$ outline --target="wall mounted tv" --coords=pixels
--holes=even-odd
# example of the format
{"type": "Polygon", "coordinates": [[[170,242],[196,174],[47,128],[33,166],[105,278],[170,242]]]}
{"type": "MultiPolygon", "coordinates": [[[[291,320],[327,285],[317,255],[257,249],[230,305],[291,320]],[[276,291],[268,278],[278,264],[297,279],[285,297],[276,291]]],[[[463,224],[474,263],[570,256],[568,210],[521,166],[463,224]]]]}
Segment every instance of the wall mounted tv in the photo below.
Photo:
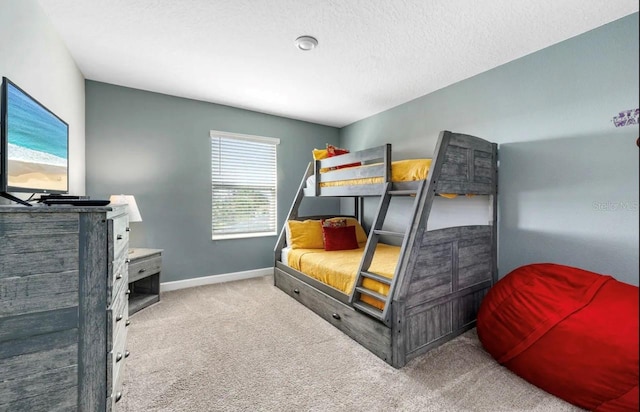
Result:
{"type": "Polygon", "coordinates": [[[25,205],[31,205],[8,192],[23,192],[57,194],[68,193],[68,124],[61,119],[15,84],[3,76],[1,93],[0,128],[0,196],[4,197],[25,205]]]}

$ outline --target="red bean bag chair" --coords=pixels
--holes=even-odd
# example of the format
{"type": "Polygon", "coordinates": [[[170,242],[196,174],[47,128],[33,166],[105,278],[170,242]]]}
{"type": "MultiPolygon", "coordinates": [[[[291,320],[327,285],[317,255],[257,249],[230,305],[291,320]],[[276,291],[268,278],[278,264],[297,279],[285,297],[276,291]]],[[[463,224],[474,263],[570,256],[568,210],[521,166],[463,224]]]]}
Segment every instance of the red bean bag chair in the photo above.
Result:
{"type": "Polygon", "coordinates": [[[499,362],[526,380],[550,393],[582,408],[598,411],[638,411],[639,355],[639,287],[620,282],[611,277],[567,266],[546,263],[528,265],[516,269],[495,284],[483,300],[477,318],[478,337],[486,350],[499,362]]]}

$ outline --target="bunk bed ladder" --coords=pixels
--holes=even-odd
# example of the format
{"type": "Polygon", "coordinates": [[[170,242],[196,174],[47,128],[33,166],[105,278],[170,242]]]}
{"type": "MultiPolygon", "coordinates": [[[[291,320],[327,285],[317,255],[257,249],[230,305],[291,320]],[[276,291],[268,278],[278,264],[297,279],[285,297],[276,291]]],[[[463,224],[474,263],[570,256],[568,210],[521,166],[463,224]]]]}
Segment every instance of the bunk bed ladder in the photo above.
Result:
{"type": "Polygon", "coordinates": [[[411,225],[408,226],[404,233],[382,230],[383,225],[391,199],[395,196],[414,196],[413,215],[415,215],[421,194],[424,187],[423,181],[416,190],[392,190],[392,183],[388,181],[385,185],[384,193],[380,200],[376,216],[373,222],[358,272],[354,288],[350,297],[350,303],[357,309],[389,325],[389,305],[398,276],[399,263],[392,279],[387,278],[383,276],[369,271],[377,245],[381,236],[393,236],[403,239],[400,254],[400,258],[405,250],[411,225]],[[389,292],[386,296],[362,286],[365,278],[374,280],[389,286],[389,292]],[[384,308],[380,309],[360,300],[362,295],[374,298],[384,303],[384,308]]]}

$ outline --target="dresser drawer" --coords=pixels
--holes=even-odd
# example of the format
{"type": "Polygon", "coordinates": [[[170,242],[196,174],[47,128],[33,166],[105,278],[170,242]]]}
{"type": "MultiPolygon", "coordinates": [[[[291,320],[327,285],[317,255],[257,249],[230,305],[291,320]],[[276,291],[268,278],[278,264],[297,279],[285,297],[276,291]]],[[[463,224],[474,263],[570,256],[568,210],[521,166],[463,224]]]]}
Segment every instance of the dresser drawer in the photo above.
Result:
{"type": "Polygon", "coordinates": [[[113,245],[113,261],[117,262],[124,258],[128,252],[129,234],[129,228],[128,215],[124,214],[112,217],[109,221],[109,235],[113,245]]]}
{"type": "Polygon", "coordinates": [[[115,343],[124,332],[129,323],[128,314],[128,309],[129,305],[128,298],[128,284],[125,283],[123,288],[116,293],[114,301],[107,311],[107,352],[113,350],[115,343]]]}
{"type": "Polygon", "coordinates": [[[121,362],[118,366],[114,375],[115,376],[114,385],[112,386],[112,390],[110,394],[107,398],[106,407],[107,412],[113,411],[117,409],[117,403],[122,399],[123,393],[123,386],[124,372],[125,362],[121,362]]]}
{"type": "Polygon", "coordinates": [[[117,333],[120,329],[122,324],[126,324],[128,316],[128,284],[123,284],[121,288],[116,293],[112,305],[107,310],[107,337],[109,342],[116,338],[117,333]]]}
{"type": "Polygon", "coordinates": [[[111,395],[115,389],[115,385],[117,381],[118,375],[121,365],[125,363],[129,354],[126,348],[127,328],[123,328],[117,335],[112,350],[107,353],[107,396],[111,395]]]}
{"type": "MultiPolygon", "coordinates": [[[[122,335],[127,333],[125,331],[130,323],[130,320],[125,315],[124,319],[116,323],[114,328],[107,328],[107,353],[113,350],[115,343],[120,337],[122,335]]],[[[126,308],[128,312],[128,304],[126,308]]]]}
{"type": "Polygon", "coordinates": [[[126,260],[122,259],[121,261],[112,263],[112,267],[114,267],[113,274],[107,280],[107,306],[111,306],[113,302],[117,293],[125,284],[129,283],[128,278],[128,264],[126,260]]]}

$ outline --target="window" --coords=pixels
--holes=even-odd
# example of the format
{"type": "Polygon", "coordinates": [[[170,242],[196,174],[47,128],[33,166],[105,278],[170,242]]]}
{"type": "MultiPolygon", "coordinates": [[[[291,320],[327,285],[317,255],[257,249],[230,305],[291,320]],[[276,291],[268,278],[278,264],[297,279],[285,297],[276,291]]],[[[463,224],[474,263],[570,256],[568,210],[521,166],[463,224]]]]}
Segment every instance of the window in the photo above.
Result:
{"type": "Polygon", "coordinates": [[[277,162],[276,149],[279,139],[222,132],[211,131],[212,203],[212,239],[222,239],[265,236],[277,235],[277,162]]]}

